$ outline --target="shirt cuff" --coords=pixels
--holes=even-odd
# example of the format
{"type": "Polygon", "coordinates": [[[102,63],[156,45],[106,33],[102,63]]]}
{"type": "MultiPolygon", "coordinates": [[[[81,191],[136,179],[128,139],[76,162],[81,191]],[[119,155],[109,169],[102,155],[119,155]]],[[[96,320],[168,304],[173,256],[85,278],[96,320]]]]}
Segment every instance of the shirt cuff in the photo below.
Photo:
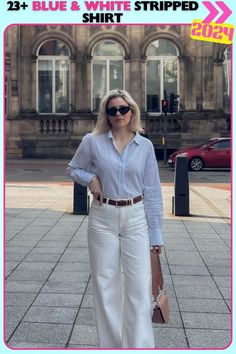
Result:
{"type": "Polygon", "coordinates": [[[157,245],[164,245],[162,234],[161,230],[159,229],[149,229],[150,246],[157,245]]]}
{"type": "Polygon", "coordinates": [[[93,178],[97,176],[96,175],[88,172],[84,172],[82,178],[83,176],[83,180],[79,180],[82,181],[78,183],[82,183],[81,184],[83,183],[85,186],[89,187],[89,185],[93,178]]]}
{"type": "Polygon", "coordinates": [[[76,182],[82,185],[83,186],[88,187],[92,179],[92,178],[96,176],[94,173],[91,173],[81,169],[75,168],[69,166],[68,169],[68,173],[69,177],[70,177],[76,182]]]}

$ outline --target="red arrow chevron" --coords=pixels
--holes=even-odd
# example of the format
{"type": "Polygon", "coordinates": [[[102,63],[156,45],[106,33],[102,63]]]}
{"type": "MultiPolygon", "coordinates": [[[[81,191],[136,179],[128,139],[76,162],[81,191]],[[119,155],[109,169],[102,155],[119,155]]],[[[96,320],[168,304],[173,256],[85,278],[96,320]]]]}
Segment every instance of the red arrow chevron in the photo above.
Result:
{"type": "MultiPolygon", "coordinates": [[[[203,5],[208,9],[210,13],[209,14],[203,21],[203,23],[208,23],[212,22],[214,18],[218,15],[219,11],[210,1],[202,1],[203,5]]],[[[216,3],[223,12],[223,14],[214,22],[218,23],[222,23],[225,22],[228,17],[232,14],[232,12],[226,4],[222,1],[216,1],[216,3]]]]}

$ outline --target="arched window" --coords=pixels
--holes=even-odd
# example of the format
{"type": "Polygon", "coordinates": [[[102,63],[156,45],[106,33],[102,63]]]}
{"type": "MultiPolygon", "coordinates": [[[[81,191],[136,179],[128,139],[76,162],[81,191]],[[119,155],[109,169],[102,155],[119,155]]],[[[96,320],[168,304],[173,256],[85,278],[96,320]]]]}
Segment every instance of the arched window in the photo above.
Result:
{"type": "Polygon", "coordinates": [[[224,62],[223,60],[223,106],[225,111],[228,112],[230,111],[230,47],[228,46],[224,51],[223,58],[224,62]]]}
{"type": "Polygon", "coordinates": [[[149,45],[146,52],[147,59],[146,66],[146,101],[147,111],[150,112],[161,113],[161,99],[170,99],[170,96],[172,93],[176,95],[178,94],[178,50],[176,46],[172,41],[167,39],[162,38],[157,40],[156,40],[149,45]]]}
{"type": "Polygon", "coordinates": [[[118,88],[123,90],[124,86],[124,68],[123,64],[124,60],[124,51],[122,46],[118,43],[113,40],[109,39],[105,39],[98,42],[93,49],[92,54],[92,107],[92,111],[98,111],[100,101],[103,96],[110,90],[118,88]]]}
{"type": "Polygon", "coordinates": [[[42,44],[38,50],[37,75],[37,106],[38,112],[42,114],[45,113],[53,114],[62,113],[67,113],[69,112],[70,94],[69,89],[70,53],[68,48],[61,40],[48,40],[42,44]]]}

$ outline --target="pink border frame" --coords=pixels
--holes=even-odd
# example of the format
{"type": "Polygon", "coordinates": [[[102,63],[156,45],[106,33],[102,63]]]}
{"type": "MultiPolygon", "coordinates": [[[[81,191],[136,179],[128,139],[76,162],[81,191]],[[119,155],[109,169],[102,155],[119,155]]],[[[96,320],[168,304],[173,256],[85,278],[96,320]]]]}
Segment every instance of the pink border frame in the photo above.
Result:
{"type": "MultiPolygon", "coordinates": [[[[48,348],[44,347],[38,348],[17,348],[11,347],[7,344],[5,339],[6,337],[6,285],[5,279],[6,269],[6,257],[5,253],[6,241],[6,215],[5,211],[6,203],[6,108],[6,99],[7,95],[5,81],[6,83],[6,65],[5,61],[6,55],[6,33],[9,28],[15,26],[24,26],[51,25],[58,26],[62,24],[52,23],[35,23],[25,24],[19,23],[21,24],[11,24],[6,27],[3,33],[4,38],[3,45],[4,60],[3,69],[3,79],[4,107],[3,138],[3,150],[4,163],[3,167],[4,173],[4,191],[3,200],[4,204],[3,206],[4,210],[3,215],[3,233],[4,237],[3,252],[3,292],[4,290],[3,299],[3,341],[6,347],[12,350],[67,350],[91,350],[89,351],[100,350],[187,350],[224,350],[231,346],[233,340],[232,336],[233,320],[233,262],[232,258],[233,256],[232,252],[233,248],[233,218],[232,220],[233,212],[233,206],[232,202],[233,188],[232,184],[233,178],[233,168],[232,170],[233,156],[232,142],[233,134],[232,135],[233,127],[233,104],[232,100],[233,94],[233,44],[231,44],[231,56],[230,71],[231,69],[230,82],[231,97],[230,104],[230,119],[231,127],[230,131],[231,143],[231,163],[230,186],[231,200],[230,207],[231,205],[230,217],[231,221],[230,228],[231,235],[230,240],[230,287],[230,304],[231,308],[230,319],[230,340],[228,346],[221,348],[163,348],[159,347],[155,348],[55,348],[48,348]]],[[[84,26],[88,27],[93,26],[143,26],[147,25],[150,26],[190,26],[191,24],[186,23],[176,24],[162,23],[134,24],[125,23],[123,24],[108,24],[106,23],[102,24],[98,23],[94,24],[62,23],[63,25],[74,26],[84,26]]]]}

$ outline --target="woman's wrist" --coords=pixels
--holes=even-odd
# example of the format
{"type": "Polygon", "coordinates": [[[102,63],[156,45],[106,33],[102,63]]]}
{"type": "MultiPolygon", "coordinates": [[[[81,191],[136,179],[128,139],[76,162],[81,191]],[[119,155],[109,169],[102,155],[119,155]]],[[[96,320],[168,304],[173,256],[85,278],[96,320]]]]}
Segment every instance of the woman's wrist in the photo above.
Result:
{"type": "Polygon", "coordinates": [[[90,181],[89,184],[89,188],[90,188],[93,182],[97,181],[98,177],[97,179],[97,176],[93,176],[90,181]]]}
{"type": "Polygon", "coordinates": [[[97,181],[97,176],[93,176],[90,181],[89,183],[89,187],[96,179],[97,181]]]}

